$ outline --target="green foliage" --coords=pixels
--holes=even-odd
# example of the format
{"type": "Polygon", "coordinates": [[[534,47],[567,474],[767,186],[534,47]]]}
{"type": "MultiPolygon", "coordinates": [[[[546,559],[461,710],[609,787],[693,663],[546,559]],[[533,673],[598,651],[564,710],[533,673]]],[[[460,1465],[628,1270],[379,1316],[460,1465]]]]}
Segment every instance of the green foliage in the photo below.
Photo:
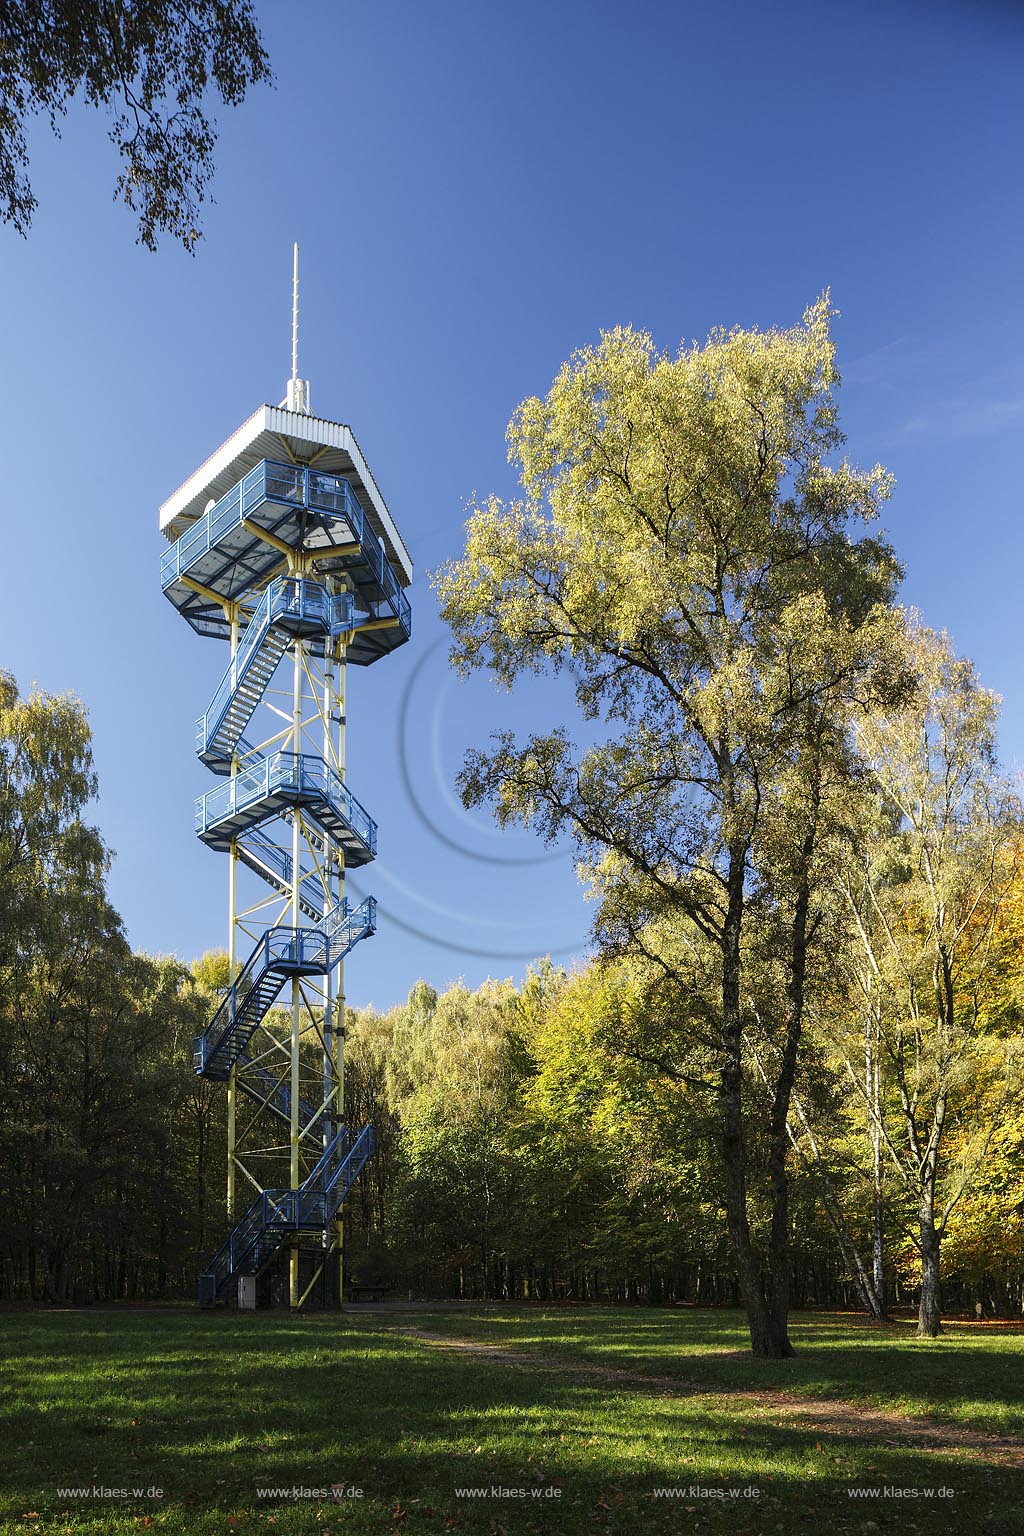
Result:
{"type": "Polygon", "coordinates": [[[241,103],[249,86],[272,78],[250,0],[136,0],[112,6],[96,0],[8,0],[0,9],[0,213],[21,233],[26,235],[37,203],[27,175],[26,118],[42,112],[54,128],[76,94],[90,107],[105,107],[114,113],[109,135],[124,164],[115,191],[138,218],[138,240],[152,250],[165,232],[192,250],[200,237],[199,212],[212,171],[216,130],[205,103],[212,89],[227,106],[241,103]]]}
{"type": "Polygon", "coordinates": [[[71,696],[48,697],[35,690],[27,699],[20,699],[13,676],[0,670],[0,967],[12,965],[24,946],[30,945],[53,903],[77,889],[97,890],[108,858],[95,830],[82,822],[81,809],[96,790],[88,725],[82,705],[71,696]]]}
{"type": "Polygon", "coordinates": [[[500,825],[520,821],[548,840],[570,837],[597,902],[594,936],[605,955],[643,957],[654,979],[672,984],[680,1030],[689,1024],[693,948],[711,979],[700,1024],[718,1082],[719,1135],[726,1207],[756,1352],[786,1354],[787,1123],[803,1033],[807,979],[829,904],[828,871],[842,838],[853,769],[849,728],[853,712],[901,695],[907,684],[891,602],[899,570],[888,544],[863,532],[890,490],[884,470],[858,471],[835,457],[842,443],[833,391],[837,380],[827,295],[791,331],[719,331],[673,358],[656,354],[649,337],[618,329],[565,364],[545,400],[527,399],[509,425],[510,456],[519,467],[524,497],[506,506],[493,497],[470,515],[464,558],[445,567],[437,581],[457,668],[489,667],[508,688],[524,673],[571,668],[581,716],[605,726],[605,738],[578,748],[563,725],[520,742],[504,731],[489,751],[471,750],[459,779],[466,805],[490,802],[500,825]],[[760,988],[757,1028],[771,1046],[762,1067],[763,1158],[752,1157],[743,1064],[751,970],[773,967],[774,985],[760,988]],[[763,1242],[756,1242],[748,1194],[757,1163],[768,1169],[772,1215],[763,1242]]]}
{"type": "Polygon", "coordinates": [[[227,989],[231,980],[229,958],[226,949],[209,950],[191,963],[190,971],[198,986],[213,996],[227,989]]]}
{"type": "Polygon", "coordinates": [[[205,1171],[197,1169],[190,1105],[197,1091],[190,1063],[192,1038],[208,1017],[208,1000],[177,962],[133,955],[102,885],[108,856],[97,833],[83,818],[95,786],[88,724],[77,700],[34,694],[22,701],[8,674],[0,675],[0,1089],[0,1286],[5,1293],[63,1299],[124,1293],[141,1282],[156,1291],[180,1282],[200,1240],[204,1245],[205,1171]]]}
{"type": "Polygon", "coordinates": [[[998,768],[995,747],[997,699],[978,682],[972,663],[956,658],[947,639],[910,619],[905,640],[918,685],[902,708],[867,714],[857,724],[857,741],[865,766],[865,806],[850,839],[849,856],[839,882],[845,897],[849,934],[844,948],[850,983],[849,1006],[826,1018],[849,1081],[856,1088],[876,1157],[887,1172],[887,1212],[917,1249],[923,1333],[939,1330],[940,1247],[956,1207],[983,1173],[994,1134],[1020,1087],[1020,1012],[1006,986],[1007,907],[1019,901],[1022,806],[998,768]]]}

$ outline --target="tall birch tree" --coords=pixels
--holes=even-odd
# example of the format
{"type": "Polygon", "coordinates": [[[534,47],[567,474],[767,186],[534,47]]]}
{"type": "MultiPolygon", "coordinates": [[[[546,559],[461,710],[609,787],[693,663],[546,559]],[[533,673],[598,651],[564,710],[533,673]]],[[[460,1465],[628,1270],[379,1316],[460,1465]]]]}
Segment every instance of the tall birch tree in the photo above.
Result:
{"type": "Polygon", "coordinates": [[[691,1026],[683,973],[648,936],[667,924],[679,936],[698,935],[715,954],[715,1008],[705,1026],[713,1053],[726,1212],[755,1355],[789,1355],[787,1120],[802,1035],[809,951],[819,933],[823,851],[847,766],[850,712],[874,701],[888,674],[888,608],[899,572],[888,544],[865,531],[890,489],[881,467],[863,473],[837,457],[843,442],[834,395],[838,379],[826,295],[790,330],[716,332],[673,356],[658,354],[649,336],[626,329],[613,330],[565,364],[545,400],[525,400],[508,427],[509,455],[519,470],[523,496],[507,504],[494,497],[472,510],[464,555],[438,575],[443,615],[453,630],[456,668],[488,667],[506,688],[535,672],[568,670],[583,718],[606,727],[597,746],[577,747],[563,724],[518,743],[510,732],[468,754],[460,782],[466,804],[489,802],[501,824],[522,821],[548,839],[570,836],[598,900],[596,935],[603,949],[644,955],[676,990],[681,1028],[691,1026]],[[782,982],[770,1025],[776,1042],[762,1138],[770,1172],[771,1219],[764,1239],[751,1227],[749,1098],[744,1043],[751,1022],[744,991],[745,942],[752,905],[770,914],[782,982]]]}
{"type": "Polygon", "coordinates": [[[980,684],[972,662],[956,657],[947,638],[911,620],[906,641],[920,685],[903,708],[865,716],[856,727],[858,740],[876,796],[876,815],[865,819],[855,864],[843,883],[854,930],[853,977],[859,995],[865,1049],[845,1066],[863,1099],[876,1179],[884,1156],[903,1200],[911,1205],[921,1266],[919,1334],[934,1338],[941,1330],[940,1255],[951,1215],[978,1176],[1017,1075],[1017,1050],[1009,1026],[1020,1021],[1018,1008],[1006,1017],[1001,912],[1021,879],[1021,804],[997,764],[995,732],[999,699],[980,684]]]}

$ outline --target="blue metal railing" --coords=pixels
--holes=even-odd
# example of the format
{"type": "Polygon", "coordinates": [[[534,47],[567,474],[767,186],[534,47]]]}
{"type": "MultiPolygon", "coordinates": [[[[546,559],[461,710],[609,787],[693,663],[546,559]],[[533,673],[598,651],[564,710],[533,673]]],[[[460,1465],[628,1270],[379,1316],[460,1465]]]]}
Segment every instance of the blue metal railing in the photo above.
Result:
{"type": "Polygon", "coordinates": [[[267,979],[295,973],[328,974],[361,939],[374,933],[376,926],[376,900],[369,896],[353,909],[343,898],[318,926],[298,927],[279,925],[265,931],[221,1002],[207,1029],[194,1042],[194,1067],[199,1076],[213,1071],[218,1057],[222,1058],[217,1069],[224,1073],[242,1051],[279,991],[267,979]],[[245,1016],[251,1002],[255,1008],[245,1016]]]}
{"type": "Polygon", "coordinates": [[[252,1203],[200,1278],[199,1300],[211,1305],[228,1280],[240,1272],[255,1273],[290,1232],[323,1229],[334,1219],[357,1176],[374,1151],[373,1125],[365,1125],[355,1138],[344,1125],[332,1140],[310,1175],[297,1190],[267,1189],[252,1203]]]}
{"type": "MultiPolygon", "coordinates": [[[[343,477],[299,466],[264,460],[193,524],[161,557],[161,585],[166,590],[266,501],[298,509],[311,508],[347,523],[365,563],[392,609],[393,614],[407,633],[411,633],[411,608],[379,541],[367,524],[366,516],[349,482],[343,477]]],[[[329,546],[319,553],[328,558],[331,552],[329,546]]]]}
{"type": "MultiPolygon", "coordinates": [[[[221,538],[238,527],[242,520],[267,500],[300,508],[306,504],[305,497],[307,470],[302,466],[291,466],[263,460],[195,522],[161,557],[161,583],[164,588],[182,575],[217,544],[221,538]]],[[[355,498],[349,486],[350,497],[355,498]]]]}
{"type": "Polygon", "coordinates": [[[242,686],[271,628],[283,621],[318,624],[325,633],[335,636],[352,627],[354,622],[354,605],[351,593],[331,594],[323,584],[300,578],[283,577],[276,579],[269,585],[240,638],[236,652],[228,666],[206,713],[196,721],[197,752],[203,753],[221,726],[238,688],[242,686]]]}
{"type": "Polygon", "coordinates": [[[356,907],[350,909],[347,899],[342,899],[317,927],[299,927],[280,926],[267,930],[258,947],[266,945],[265,970],[309,969],[322,974],[329,972],[360,939],[376,930],[376,899],[368,896],[356,907]]]}
{"type": "Polygon", "coordinates": [[[394,574],[381,543],[366,524],[365,515],[348,482],[341,477],[306,468],[308,506],[342,515],[352,525],[356,540],[360,544],[362,557],[393,607],[394,615],[408,631],[411,627],[411,607],[394,574]]]}
{"type": "Polygon", "coordinates": [[[200,835],[221,822],[274,795],[291,793],[325,801],[369,850],[372,856],[376,855],[377,825],[330,765],[315,756],[281,751],[243,768],[224,783],[196,800],[195,820],[196,830],[200,835]]]}
{"type": "Polygon", "coordinates": [[[349,907],[347,899],[343,899],[324,920],[323,926],[330,943],[330,961],[332,968],[363,938],[368,937],[376,931],[377,904],[375,897],[367,896],[358,906],[349,907]]]}
{"type": "Polygon", "coordinates": [[[352,1138],[347,1126],[343,1124],[325,1148],[320,1158],[303,1183],[302,1189],[328,1187],[334,1172],[335,1164],[345,1157],[351,1149],[352,1138]]]}
{"type": "Polygon", "coordinates": [[[353,597],[350,593],[332,594],[324,584],[310,579],[294,577],[281,577],[274,580],[266,590],[269,601],[269,622],[273,624],[285,618],[317,625],[333,637],[352,627],[354,611],[353,597]]]}

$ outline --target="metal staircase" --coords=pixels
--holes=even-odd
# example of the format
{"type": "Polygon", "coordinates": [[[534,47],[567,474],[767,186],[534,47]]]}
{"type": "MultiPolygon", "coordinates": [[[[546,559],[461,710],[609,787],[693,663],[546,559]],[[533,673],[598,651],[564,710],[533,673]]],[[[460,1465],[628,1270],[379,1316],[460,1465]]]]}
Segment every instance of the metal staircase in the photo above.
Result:
{"type": "MultiPolygon", "coordinates": [[[[256,747],[243,735],[271,690],[280,665],[292,657],[293,699],[301,699],[304,658],[322,657],[324,687],[336,703],[321,708],[326,755],[340,711],[330,685],[330,667],[371,663],[407,641],[412,630],[409,601],[353,487],[343,477],[302,465],[262,460],[187,527],[161,560],[161,584],[166,595],[198,633],[233,638],[233,654],[204,715],[196,723],[196,754],[223,782],[196,800],[196,833],[204,843],[245,866],[290,907],[287,918],[262,932],[194,1047],[195,1071],[209,1079],[233,1083],[260,1115],[289,1124],[292,1189],[266,1188],[241,1219],[199,1282],[201,1304],[223,1300],[233,1276],[257,1273],[296,1233],[319,1233],[326,1253],[330,1226],[374,1145],[369,1126],[356,1135],[340,1124],[340,1094],[329,1086],[326,1012],[319,1024],[326,1066],[322,1102],[292,1092],[302,1067],[295,1040],[278,1030],[271,1013],[289,979],[322,977],[322,997],[331,999],[331,977],[353,946],[376,930],[376,906],[372,896],[353,906],[338,894],[344,870],[365,865],[376,856],[377,826],[326,756],[307,751],[300,706],[292,717],[270,705],[290,726],[256,747]],[[301,1160],[321,1154],[312,1170],[300,1184],[301,1160]]],[[[291,1008],[312,1010],[295,988],[291,1008]]],[[[229,1170],[233,1157],[233,1109],[229,1117],[229,1170]]]]}
{"type": "Polygon", "coordinates": [[[343,1126],[326,1149],[320,1161],[298,1190],[267,1189],[252,1203],[198,1281],[199,1305],[210,1306],[222,1297],[230,1282],[241,1275],[258,1275],[290,1236],[302,1232],[316,1233],[327,1227],[337,1214],[374,1147],[373,1127],[367,1124],[356,1136],[343,1126]]]}
{"type": "Polygon", "coordinates": [[[277,578],[269,585],[240,638],[238,646],[206,714],[197,721],[197,752],[203,762],[216,773],[229,773],[243,733],[268,686],[290,640],[298,634],[305,636],[325,635],[332,638],[353,627],[354,606],[351,594],[331,594],[322,584],[299,578],[277,578]]]}
{"type": "Polygon", "coordinates": [[[325,918],[320,928],[278,926],[268,930],[259,940],[204,1033],[195,1040],[194,1063],[197,1074],[224,1081],[277,998],[286,979],[298,975],[322,975],[332,971],[357,942],[375,932],[377,903],[370,896],[352,910],[344,900],[325,918]]]}

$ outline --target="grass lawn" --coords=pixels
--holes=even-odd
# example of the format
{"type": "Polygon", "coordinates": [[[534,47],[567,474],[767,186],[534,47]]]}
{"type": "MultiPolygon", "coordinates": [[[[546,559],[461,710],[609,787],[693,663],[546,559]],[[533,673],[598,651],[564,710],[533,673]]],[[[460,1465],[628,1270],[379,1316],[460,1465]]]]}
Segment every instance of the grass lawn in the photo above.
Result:
{"type": "Polygon", "coordinates": [[[474,1531],[750,1533],[941,1532],[943,1536],[1006,1536],[1024,1530],[1024,1468],[1003,1441],[1021,1433],[1024,1416],[1024,1330],[962,1326],[935,1343],[914,1340],[909,1327],[875,1331],[830,1314],[796,1319],[793,1332],[800,1355],[793,1361],[759,1365],[745,1358],[742,1319],[735,1312],[457,1309],[302,1317],[176,1312],[11,1312],[0,1317],[0,1528],[5,1531],[354,1533],[474,1531]],[[417,1337],[415,1331],[467,1339],[537,1362],[538,1368],[417,1337]],[[903,1444],[869,1409],[913,1416],[908,1425],[937,1443],[903,1444]],[[64,1491],[93,1488],[163,1489],[163,1497],[96,1497],[64,1491]],[[258,1489],[326,1489],[340,1484],[342,1496],[260,1497],[258,1489]],[[910,1489],[902,1497],[851,1498],[850,1489],[910,1489]],[[459,1497],[459,1488],[485,1488],[485,1498],[459,1497]]]}

